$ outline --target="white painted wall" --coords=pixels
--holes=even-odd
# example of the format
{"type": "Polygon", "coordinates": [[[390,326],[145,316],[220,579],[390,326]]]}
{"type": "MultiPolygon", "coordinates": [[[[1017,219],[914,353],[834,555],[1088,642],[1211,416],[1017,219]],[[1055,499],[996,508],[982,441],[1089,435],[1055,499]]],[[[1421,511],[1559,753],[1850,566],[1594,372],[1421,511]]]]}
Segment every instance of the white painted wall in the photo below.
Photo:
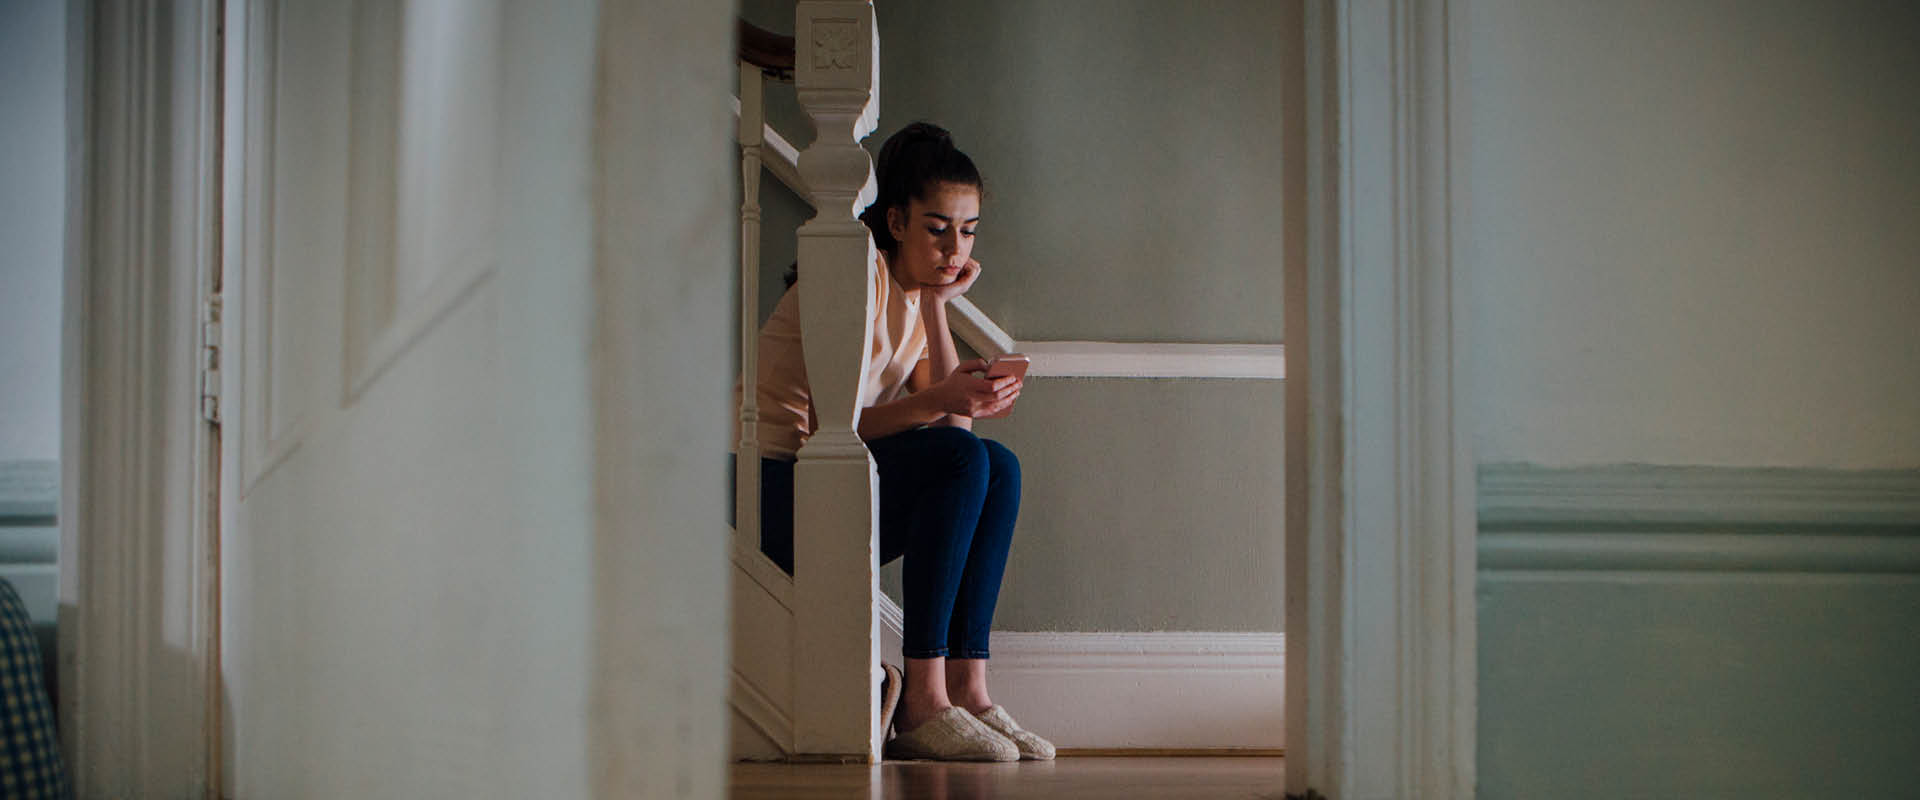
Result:
{"type": "Polygon", "coordinates": [[[1920,7],[1901,3],[1722,0],[1596,2],[1469,0],[1452,4],[1465,58],[1464,94],[1455,99],[1459,193],[1468,217],[1457,231],[1471,277],[1475,447],[1481,462],[1525,461],[1553,465],[1618,463],[1897,468],[1920,466],[1920,157],[1920,7]]]}
{"type": "Polygon", "coordinates": [[[59,398],[60,316],[65,205],[66,149],[66,6],[49,0],[0,0],[0,460],[59,458],[59,398]]]}

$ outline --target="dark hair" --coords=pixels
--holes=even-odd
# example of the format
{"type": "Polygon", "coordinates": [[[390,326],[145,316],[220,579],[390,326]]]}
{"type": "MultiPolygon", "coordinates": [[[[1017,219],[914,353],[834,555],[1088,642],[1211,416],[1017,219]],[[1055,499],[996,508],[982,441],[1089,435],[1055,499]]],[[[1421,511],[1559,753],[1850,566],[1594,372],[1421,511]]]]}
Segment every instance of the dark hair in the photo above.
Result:
{"type": "MultiPolygon", "coordinates": [[[[860,214],[860,218],[869,228],[876,245],[882,252],[893,253],[898,245],[888,228],[887,211],[897,207],[904,212],[912,198],[925,199],[928,191],[942,184],[957,184],[983,191],[983,181],[972,160],[954,146],[950,133],[943,128],[923,121],[917,121],[909,124],[888,138],[881,148],[875,164],[878,188],[876,200],[860,214]]],[[[797,263],[786,273],[786,283],[790,288],[797,279],[797,263]]]]}
{"type": "Polygon", "coordinates": [[[883,145],[876,160],[878,191],[876,199],[859,217],[868,225],[878,249],[891,253],[899,245],[888,229],[887,215],[888,209],[899,208],[904,212],[912,198],[925,199],[929,191],[942,184],[955,184],[983,189],[982,178],[971,159],[955,147],[949,131],[929,123],[916,120],[891,136],[883,145]]]}

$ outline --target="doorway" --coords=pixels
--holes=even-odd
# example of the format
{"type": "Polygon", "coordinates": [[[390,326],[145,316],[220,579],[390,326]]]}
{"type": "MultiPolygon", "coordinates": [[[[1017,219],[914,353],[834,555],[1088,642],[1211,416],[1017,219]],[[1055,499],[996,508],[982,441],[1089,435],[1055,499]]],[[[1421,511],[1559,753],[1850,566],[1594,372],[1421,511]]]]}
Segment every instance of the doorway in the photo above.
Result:
{"type": "MultiPolygon", "coordinates": [[[[1420,787],[1422,796],[1470,795],[1472,767],[1471,501],[1461,502],[1471,472],[1460,434],[1455,342],[1461,321],[1449,269],[1446,105],[1450,46],[1445,5],[1406,1],[1371,6],[1307,3],[1309,92],[1334,108],[1309,125],[1308,228],[1322,233],[1309,241],[1302,314],[1305,338],[1288,331],[1290,374],[1322,389],[1286,405],[1306,431],[1287,442],[1314,465],[1288,528],[1306,556],[1286,561],[1311,577],[1289,581],[1288,628],[1310,639],[1290,652],[1289,782],[1330,795],[1420,787]],[[1392,765],[1367,776],[1357,764],[1392,765]]],[[[154,787],[157,779],[206,782],[204,737],[179,734],[183,720],[208,720],[210,686],[186,673],[153,670],[173,642],[205,664],[207,551],[190,549],[202,527],[180,508],[195,467],[189,451],[148,448],[148,464],[112,458],[114,444],[180,441],[169,424],[198,424],[201,289],[191,268],[210,256],[212,154],[191,146],[161,150],[145,131],[170,130],[172,143],[212,142],[214,92],[173,94],[184,86],[207,86],[218,14],[189,3],[166,19],[96,8],[83,15],[89,80],[83,240],[71,286],[90,304],[86,324],[68,335],[67,353],[86,355],[68,396],[85,399],[83,435],[62,447],[86,503],[75,519],[73,604],[72,687],[61,708],[78,777],[94,786],[154,787]],[[162,81],[139,56],[177,58],[162,81]],[[144,231],[183,231],[158,250],[144,231]],[[148,397],[180,398],[173,406],[141,402],[148,397]],[[146,752],[136,763],[112,754],[146,752]]],[[[725,106],[688,117],[712,130],[657,129],[639,109],[725,95],[725,61],[716,60],[679,95],[661,101],[658,86],[581,79],[571,97],[616,97],[572,118],[575,140],[639,142],[635,150],[600,146],[583,162],[611,180],[585,200],[595,231],[628,230],[629,237],[591,241],[585,308],[643,310],[646,314],[596,315],[602,382],[580,389],[603,441],[619,441],[582,462],[590,499],[549,529],[588,531],[587,630],[558,629],[555,642],[593,642],[582,662],[593,665],[569,701],[596,709],[584,768],[601,787],[641,785],[612,755],[648,751],[647,703],[658,699],[689,735],[672,737],[657,774],[699,796],[720,786],[721,719],[700,698],[717,698],[724,599],[701,592],[725,566],[718,546],[683,546],[660,525],[701,526],[700,497],[723,509],[720,491],[656,481],[682,467],[635,408],[670,409],[724,437],[673,393],[650,395],[641,375],[686,374],[721,399],[731,376],[645,342],[664,341],[685,310],[661,299],[687,297],[724,319],[725,282],[689,272],[647,270],[675,259],[654,246],[673,237],[630,221],[682,206],[687,197],[657,198],[641,188],[691,177],[645,154],[672,154],[687,141],[725,140],[725,106]],[[607,682],[643,663],[661,667],[661,683],[621,691],[607,682]],[[661,275],[681,292],[659,292],[661,275]],[[633,608],[664,611],[632,619],[633,608]]],[[[579,23],[546,28],[509,15],[513,52],[551,52],[564,75],[680,73],[674,65],[725,52],[729,8],[681,19],[650,18],[612,3],[597,33],[587,14],[554,17],[579,23]],[[655,49],[607,46],[614,36],[664,44],[655,49]]],[[[347,625],[347,610],[311,605],[310,623],[347,625]]],[[[508,280],[495,287],[517,298],[548,284],[508,280]]],[[[315,770],[353,762],[324,749],[311,751],[315,770]]],[[[724,220],[723,187],[701,209],[724,220]]],[[[481,750],[434,751],[462,763],[481,750]]],[[[527,364],[552,353],[518,351],[527,364]]]]}

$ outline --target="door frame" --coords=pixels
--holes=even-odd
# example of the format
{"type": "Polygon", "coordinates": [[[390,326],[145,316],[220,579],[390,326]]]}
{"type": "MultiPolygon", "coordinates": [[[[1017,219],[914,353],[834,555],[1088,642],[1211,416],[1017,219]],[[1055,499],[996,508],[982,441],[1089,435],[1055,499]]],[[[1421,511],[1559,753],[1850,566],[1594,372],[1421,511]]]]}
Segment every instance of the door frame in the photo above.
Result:
{"type": "MultiPolygon", "coordinates": [[[[1306,0],[1307,249],[1287,277],[1287,628],[1301,645],[1288,650],[1288,791],[1291,795],[1468,797],[1475,787],[1474,471],[1466,413],[1466,280],[1452,232],[1466,212],[1452,177],[1457,156],[1448,104],[1457,91],[1462,54],[1446,0],[1306,0]]],[[[69,124],[80,151],[70,155],[63,375],[60,657],[62,744],[80,796],[152,793],[183,795],[218,791],[217,482],[211,479],[218,431],[199,416],[202,305],[219,264],[220,1],[188,0],[166,10],[75,2],[69,13],[69,124]]],[[[626,386],[635,361],[611,357],[604,386],[626,386]]],[[[724,559],[712,559],[713,579],[724,578],[724,559]]]]}
{"type": "Polygon", "coordinates": [[[202,321],[204,300],[214,288],[219,260],[219,0],[185,0],[166,5],[77,2],[68,4],[68,193],[62,371],[62,511],[58,635],[59,718],[63,751],[77,796],[196,796],[211,792],[217,776],[218,450],[217,428],[203,417],[201,363],[210,330],[202,321]]]}
{"type": "Polygon", "coordinates": [[[1450,111],[1463,57],[1445,0],[1307,0],[1307,250],[1304,270],[1289,269],[1286,287],[1287,396],[1286,629],[1297,646],[1287,648],[1287,791],[1293,797],[1470,797],[1474,794],[1476,733],[1475,484],[1466,381],[1467,282],[1452,232],[1466,211],[1453,191],[1455,149],[1450,111]]]}

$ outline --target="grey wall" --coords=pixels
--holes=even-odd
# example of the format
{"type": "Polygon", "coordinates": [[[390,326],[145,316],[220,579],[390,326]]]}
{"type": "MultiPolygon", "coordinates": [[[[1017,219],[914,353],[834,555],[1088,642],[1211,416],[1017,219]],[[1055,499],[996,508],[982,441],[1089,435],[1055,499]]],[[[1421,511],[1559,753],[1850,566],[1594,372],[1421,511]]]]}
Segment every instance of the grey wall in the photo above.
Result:
{"type": "Polygon", "coordinates": [[[48,0],[0,0],[0,577],[14,586],[34,622],[43,653],[43,676],[50,687],[56,672],[52,658],[58,591],[58,484],[61,315],[66,204],[67,136],[67,4],[48,0]]]}
{"type": "Polygon", "coordinates": [[[1277,384],[1257,381],[1035,380],[1009,418],[977,422],[975,431],[1008,444],[1020,455],[1025,486],[1021,517],[996,616],[996,627],[1008,630],[1163,630],[1280,631],[1283,617],[1281,587],[1284,441],[1281,420],[1260,415],[1277,412],[1277,384]]]}
{"type": "Polygon", "coordinates": [[[1483,461],[1564,464],[1629,463],[1858,467],[1920,467],[1920,160],[1912,151],[1920,136],[1920,13],[1907,3],[1716,0],[1606,2],[1471,0],[1460,15],[1466,23],[1467,90],[1460,106],[1468,225],[1462,232],[1472,275],[1475,445],[1483,461]]]}
{"type": "Polygon", "coordinates": [[[1258,0],[1180,4],[1139,0],[983,0],[976,2],[909,2],[876,6],[882,41],[881,123],[872,145],[910,121],[924,119],[949,128],[982,170],[988,186],[976,256],[988,270],[969,297],[1020,339],[1280,342],[1283,328],[1280,301],[1286,210],[1279,207],[1281,104],[1278,77],[1287,73],[1292,52],[1286,4],[1258,0]]]}
{"type": "Polygon", "coordinates": [[[66,5],[45,0],[0,0],[0,460],[58,458],[60,316],[65,224],[66,134],[66,5]]]}
{"type": "MultiPolygon", "coordinates": [[[[1881,482],[1914,487],[1920,452],[1920,166],[1912,151],[1920,136],[1920,12],[1909,4],[1860,2],[1469,0],[1449,4],[1464,71],[1455,107],[1459,235],[1471,283],[1474,443],[1481,462],[1521,474],[1557,475],[1574,498],[1609,497],[1609,484],[1568,467],[1629,464],[1702,465],[1719,499],[1679,510],[1686,522],[1650,526],[1646,509],[1614,505],[1609,524],[1482,532],[1480,598],[1480,797],[1680,797],[1901,796],[1920,778],[1910,754],[1920,715],[1911,684],[1920,614],[1920,519],[1908,516],[1840,529],[1832,522],[1875,502],[1895,502],[1881,482]],[[1519,568],[1495,559],[1513,541],[1593,556],[1519,568]],[[1688,553],[1779,552],[1771,566],[1741,564],[1702,572],[1687,566],[1688,553]],[[1751,518],[1753,503],[1795,497],[1801,517],[1788,524],[1751,518]],[[1895,556],[1838,570],[1829,560],[1860,548],[1895,556]]],[[[1631,465],[1601,471],[1638,480],[1655,503],[1665,480],[1631,465]]]]}
{"type": "MultiPolygon", "coordinates": [[[[1273,343],[1281,341],[1282,255],[1293,209],[1280,207],[1278,141],[1283,110],[1277,81],[1298,59],[1292,7],[1260,0],[1172,5],[1154,0],[1058,0],[1050,2],[891,2],[876,5],[881,41],[880,130],[866,142],[872,150],[906,122],[923,118],[948,128],[981,169],[988,184],[976,254],[987,270],[969,297],[1018,339],[1273,343]]],[[[1278,382],[1083,380],[1036,379],[1010,419],[976,426],[1020,453],[1026,470],[1023,512],[995,625],[1005,630],[1175,630],[1276,631],[1281,629],[1282,385],[1278,382]]],[[[792,245],[772,223],[775,215],[798,218],[777,190],[769,201],[764,284],[791,262],[792,245]]],[[[792,3],[746,2],[743,13],[762,27],[792,32],[792,3]]],[[[776,87],[769,101],[773,122],[798,143],[811,138],[776,87]]],[[[897,564],[883,572],[884,584],[898,596],[897,564]]]]}
{"type": "MultiPolygon", "coordinates": [[[[969,297],[1019,340],[1280,342],[1282,263],[1289,209],[1280,208],[1278,141],[1283,111],[1277,80],[1297,57],[1287,4],[1258,1],[1169,4],[1152,0],[993,1],[877,4],[882,59],[881,124],[869,145],[920,118],[947,127],[984,173],[987,189],[975,255],[987,269],[969,297]]],[[[1025,483],[1023,513],[995,624],[1008,630],[1178,630],[1279,631],[1282,627],[1282,385],[1277,382],[1036,379],[1008,420],[976,425],[1023,456],[1025,483]]]]}

